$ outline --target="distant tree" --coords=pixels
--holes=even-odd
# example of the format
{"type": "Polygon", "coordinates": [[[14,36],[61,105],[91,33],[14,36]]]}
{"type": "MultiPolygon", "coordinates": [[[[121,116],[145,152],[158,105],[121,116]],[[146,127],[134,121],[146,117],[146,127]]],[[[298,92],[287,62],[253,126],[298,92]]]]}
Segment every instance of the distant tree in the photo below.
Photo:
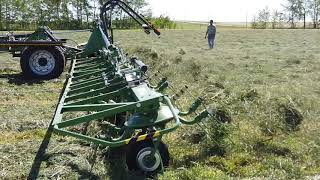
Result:
{"type": "Polygon", "coordinates": [[[51,3],[54,5],[52,6],[56,8],[54,8],[55,10],[55,14],[54,12],[55,16],[55,20],[58,21],[60,20],[60,9],[62,1],[63,0],[51,0],[51,3]]]}
{"type": "Polygon", "coordinates": [[[12,23],[14,24],[14,22],[16,26],[20,26],[20,28],[27,28],[28,24],[31,20],[27,13],[28,9],[28,7],[26,1],[27,0],[14,0],[11,4],[12,6],[12,10],[11,8],[12,14],[12,18],[14,19],[12,23]]]}
{"type": "Polygon", "coordinates": [[[282,5],[285,9],[285,10],[288,14],[288,21],[291,25],[291,28],[295,28],[296,26],[297,21],[302,19],[304,13],[305,14],[307,13],[303,12],[303,8],[302,1],[304,0],[287,0],[287,3],[283,5],[282,5]]]}
{"type": "Polygon", "coordinates": [[[306,27],[306,19],[308,12],[309,14],[308,4],[307,0],[299,0],[297,1],[298,9],[298,16],[300,21],[302,18],[304,26],[303,24],[304,30],[306,27]]]}
{"type": "Polygon", "coordinates": [[[308,6],[310,13],[313,23],[313,28],[318,28],[319,21],[320,9],[320,0],[309,0],[307,1],[308,5],[308,6]]]}
{"type": "Polygon", "coordinates": [[[259,11],[258,14],[253,17],[252,24],[252,28],[257,29],[266,29],[268,26],[268,24],[270,20],[270,11],[268,7],[265,7],[265,8],[259,11]]]}
{"type": "Polygon", "coordinates": [[[33,23],[34,23],[34,27],[42,25],[44,25],[48,18],[46,17],[48,13],[48,8],[44,0],[30,1],[26,0],[24,0],[29,2],[25,3],[26,5],[27,3],[27,12],[23,13],[26,14],[30,17],[29,25],[33,23]]]}
{"type": "Polygon", "coordinates": [[[62,0],[61,7],[62,13],[61,11],[62,15],[62,18],[64,22],[69,22],[70,18],[70,15],[71,13],[68,6],[69,6],[69,1],[67,0],[62,0]]]}
{"type": "Polygon", "coordinates": [[[93,5],[92,9],[93,13],[92,11],[93,19],[94,20],[95,20],[99,17],[98,12],[100,8],[101,7],[103,2],[100,0],[92,0],[93,5]]]}
{"type": "Polygon", "coordinates": [[[83,12],[86,19],[86,28],[89,28],[89,24],[90,18],[92,14],[91,9],[92,11],[92,7],[93,8],[87,0],[82,3],[84,3],[83,6],[83,11],[85,12],[83,12]]]}
{"type": "Polygon", "coordinates": [[[271,19],[272,29],[281,28],[282,28],[282,24],[284,20],[284,15],[281,11],[277,10],[275,10],[272,12],[271,19]]]}
{"type": "Polygon", "coordinates": [[[126,0],[127,3],[131,6],[133,10],[137,11],[139,13],[142,9],[148,5],[148,3],[144,0],[126,0]]]}
{"type": "Polygon", "coordinates": [[[165,16],[161,15],[161,16],[157,18],[153,18],[153,20],[152,20],[155,26],[162,29],[174,29],[176,28],[176,24],[175,22],[171,20],[169,16],[165,16]]]}
{"type": "Polygon", "coordinates": [[[13,5],[11,1],[9,0],[3,0],[3,3],[2,4],[4,9],[3,10],[4,21],[5,29],[8,30],[10,29],[10,26],[12,22],[13,16],[12,5],[13,5]]]}
{"type": "Polygon", "coordinates": [[[256,15],[254,15],[251,22],[251,26],[253,29],[257,29],[258,25],[258,23],[256,15]]]}
{"type": "Polygon", "coordinates": [[[3,7],[2,3],[3,5],[3,0],[0,0],[0,30],[4,29],[3,28],[3,23],[2,25],[3,21],[2,23],[3,19],[2,16],[3,18],[2,11],[2,5],[3,7]]]}
{"type": "MultiPolygon", "coordinates": [[[[99,9],[107,0],[0,0],[0,30],[18,29],[30,30],[40,26],[46,25],[54,29],[73,29],[88,28],[91,23],[99,18],[99,9]]],[[[136,23],[125,13],[119,9],[115,9],[113,19],[117,21],[118,27],[123,28],[128,28],[137,27],[136,23]]],[[[152,14],[150,9],[146,8],[148,4],[146,0],[123,0],[128,2],[131,7],[140,14],[143,14],[150,19],[152,14]]]]}
{"type": "MultiPolygon", "coordinates": [[[[134,28],[138,28],[138,27],[136,23],[130,16],[125,13],[120,9],[116,9],[118,10],[114,11],[113,19],[117,21],[114,22],[114,26],[117,28],[123,29],[134,28]]],[[[151,10],[146,8],[148,5],[148,3],[144,0],[125,0],[126,4],[127,2],[129,6],[139,14],[141,14],[147,17],[150,17],[152,13],[151,14],[151,10]]]]}

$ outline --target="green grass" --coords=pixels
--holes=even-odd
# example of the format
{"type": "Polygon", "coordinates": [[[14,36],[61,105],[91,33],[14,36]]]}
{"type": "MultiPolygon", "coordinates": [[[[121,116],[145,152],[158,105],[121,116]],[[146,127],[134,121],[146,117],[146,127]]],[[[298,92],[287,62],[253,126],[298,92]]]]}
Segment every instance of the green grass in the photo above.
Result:
{"type": "MultiPolygon", "coordinates": [[[[204,37],[205,29],[191,30],[163,30],[161,38],[146,35],[140,31],[117,31],[115,35],[116,43],[121,45],[127,53],[137,55],[151,66],[151,72],[161,71],[178,90],[187,84],[193,96],[205,96],[208,106],[222,109],[231,115],[233,121],[224,128],[229,134],[219,143],[224,151],[223,155],[215,155],[215,142],[205,137],[200,138],[199,142],[192,140],[202,134],[202,130],[196,126],[189,127],[185,126],[174,133],[167,135],[165,139],[172,157],[172,166],[159,178],[164,179],[219,179],[242,178],[299,179],[320,174],[320,83],[320,44],[319,31],[313,30],[250,30],[231,28],[218,28],[216,46],[214,50],[208,50],[204,37]],[[289,117],[285,110],[298,111],[303,118],[302,123],[293,129],[285,121],[289,117]]],[[[50,123],[64,80],[65,74],[59,79],[43,82],[28,81],[19,75],[20,71],[18,59],[12,59],[9,55],[0,54],[0,136],[0,176],[10,179],[24,179],[28,174],[46,128],[50,123]]],[[[90,176],[88,163],[89,147],[82,146],[74,139],[54,136],[48,149],[48,156],[41,168],[40,174],[42,178],[58,178],[71,179],[90,176]]],[[[69,34],[64,36],[73,39],[79,43],[87,41],[88,33],[83,34],[69,34]]],[[[103,163],[99,162],[92,174],[106,178],[103,163]]],[[[192,101],[187,95],[180,100],[181,106],[186,108],[192,101]]]]}

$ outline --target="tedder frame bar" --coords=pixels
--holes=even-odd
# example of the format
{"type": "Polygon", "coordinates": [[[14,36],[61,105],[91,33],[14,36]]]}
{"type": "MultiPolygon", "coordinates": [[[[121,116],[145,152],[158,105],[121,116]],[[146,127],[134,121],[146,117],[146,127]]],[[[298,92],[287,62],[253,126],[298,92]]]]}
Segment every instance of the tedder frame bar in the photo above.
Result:
{"type": "MultiPolygon", "coordinates": [[[[181,125],[181,122],[185,124],[195,124],[210,115],[206,110],[192,121],[187,121],[178,115],[185,115],[172,105],[170,98],[157,92],[148,83],[143,76],[144,71],[133,62],[130,62],[120,49],[112,45],[107,49],[100,50],[98,57],[84,58],[76,58],[72,60],[72,64],[64,91],[59,102],[57,110],[55,114],[53,124],[55,131],[61,134],[67,135],[98,144],[111,147],[117,147],[122,146],[134,141],[141,141],[147,138],[156,138],[173,131],[181,125]],[[93,121],[104,122],[110,130],[115,131],[117,135],[116,137],[103,138],[93,137],[66,129],[68,128],[93,121]],[[118,126],[109,120],[121,114],[132,115],[122,126],[118,126]],[[75,117],[69,118],[63,118],[66,113],[77,113],[82,114],[75,117]],[[134,132],[138,129],[142,131],[152,127],[153,130],[143,134],[134,132]],[[166,124],[173,120],[175,124],[168,128],[165,128],[166,124]],[[102,67],[98,70],[92,70],[92,67],[102,67]]],[[[201,102],[198,100],[194,106],[192,111],[195,111],[201,102]]]]}

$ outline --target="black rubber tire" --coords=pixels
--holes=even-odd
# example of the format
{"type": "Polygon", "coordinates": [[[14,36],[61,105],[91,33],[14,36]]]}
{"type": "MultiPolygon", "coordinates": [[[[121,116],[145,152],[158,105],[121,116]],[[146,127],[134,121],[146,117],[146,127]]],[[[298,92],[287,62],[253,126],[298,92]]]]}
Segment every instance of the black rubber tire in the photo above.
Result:
{"type": "Polygon", "coordinates": [[[61,47],[28,47],[23,50],[22,55],[20,61],[20,65],[24,76],[31,78],[40,79],[46,79],[44,80],[52,79],[56,78],[60,76],[64,70],[65,64],[65,57],[60,48],[61,47]],[[30,66],[30,62],[32,55],[39,51],[46,51],[50,53],[53,57],[55,62],[53,69],[49,72],[45,74],[37,74],[37,72],[34,72],[30,66]]]}
{"type": "MultiPolygon", "coordinates": [[[[150,141],[142,141],[144,142],[140,142],[133,144],[129,145],[128,150],[127,148],[126,159],[127,165],[129,170],[141,170],[138,165],[136,161],[136,158],[140,150],[147,147],[152,147],[154,146],[152,142],[150,141]]],[[[168,167],[169,165],[170,160],[170,156],[167,145],[165,144],[161,141],[158,149],[161,157],[162,163],[164,167],[168,167]]],[[[159,167],[156,171],[160,170],[161,167],[159,167]]],[[[152,174],[157,172],[150,172],[152,174]]]]}
{"type": "Polygon", "coordinates": [[[159,150],[162,160],[163,165],[165,168],[169,167],[170,163],[170,154],[168,148],[168,146],[164,143],[161,140],[161,143],[159,145],[159,150]]]}

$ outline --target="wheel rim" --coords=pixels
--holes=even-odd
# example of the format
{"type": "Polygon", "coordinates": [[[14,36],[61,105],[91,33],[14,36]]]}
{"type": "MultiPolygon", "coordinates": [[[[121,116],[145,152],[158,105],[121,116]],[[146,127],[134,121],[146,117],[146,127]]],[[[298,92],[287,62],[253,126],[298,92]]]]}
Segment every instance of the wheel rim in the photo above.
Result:
{"type": "Polygon", "coordinates": [[[150,148],[152,147],[148,147],[141,150],[140,151],[137,156],[137,163],[142,170],[148,172],[152,172],[156,170],[157,170],[161,163],[161,158],[158,152],[156,152],[153,154],[154,149],[150,148]]]}
{"type": "Polygon", "coordinates": [[[30,57],[29,62],[30,70],[31,68],[32,72],[38,75],[47,75],[51,73],[54,70],[55,66],[55,59],[53,55],[49,52],[45,50],[41,50],[34,52],[30,57]]]}

